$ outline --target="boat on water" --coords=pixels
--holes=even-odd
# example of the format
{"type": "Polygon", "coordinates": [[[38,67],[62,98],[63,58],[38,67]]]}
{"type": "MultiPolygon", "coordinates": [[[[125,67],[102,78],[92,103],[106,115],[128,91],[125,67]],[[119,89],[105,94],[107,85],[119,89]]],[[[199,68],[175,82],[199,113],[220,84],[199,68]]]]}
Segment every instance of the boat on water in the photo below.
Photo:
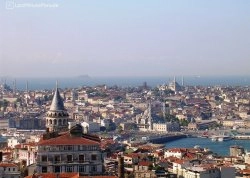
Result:
{"type": "Polygon", "coordinates": [[[218,139],[219,142],[227,141],[233,139],[233,137],[229,136],[220,136],[218,139]]]}
{"type": "Polygon", "coordinates": [[[212,142],[213,141],[217,141],[218,140],[216,136],[212,136],[214,137],[211,137],[212,142]]]}
{"type": "Polygon", "coordinates": [[[214,135],[216,136],[212,136],[211,139],[212,141],[216,141],[220,142],[227,141],[233,139],[233,137],[228,135],[214,135]]]}

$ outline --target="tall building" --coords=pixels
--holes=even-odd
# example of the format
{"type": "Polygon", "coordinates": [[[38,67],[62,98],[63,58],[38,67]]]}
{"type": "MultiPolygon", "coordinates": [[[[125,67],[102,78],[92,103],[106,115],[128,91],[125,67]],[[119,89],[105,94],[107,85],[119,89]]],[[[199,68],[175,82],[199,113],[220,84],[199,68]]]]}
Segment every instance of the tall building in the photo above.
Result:
{"type": "Polygon", "coordinates": [[[56,89],[53,98],[51,106],[46,116],[46,124],[47,130],[48,128],[50,132],[58,132],[67,130],[68,126],[68,116],[69,116],[66,109],[65,110],[64,105],[62,97],[60,95],[58,88],[58,86],[56,86],[56,89]]]}
{"type": "Polygon", "coordinates": [[[57,87],[56,88],[55,93],[53,99],[50,109],[47,113],[46,122],[47,130],[46,132],[38,143],[37,158],[37,173],[56,173],[73,172],[77,172],[81,175],[99,175],[103,173],[103,159],[100,145],[101,141],[98,137],[86,134],[85,133],[82,126],[78,124],[67,130],[68,122],[68,114],[65,108],[64,109],[64,104],[57,87]]]}

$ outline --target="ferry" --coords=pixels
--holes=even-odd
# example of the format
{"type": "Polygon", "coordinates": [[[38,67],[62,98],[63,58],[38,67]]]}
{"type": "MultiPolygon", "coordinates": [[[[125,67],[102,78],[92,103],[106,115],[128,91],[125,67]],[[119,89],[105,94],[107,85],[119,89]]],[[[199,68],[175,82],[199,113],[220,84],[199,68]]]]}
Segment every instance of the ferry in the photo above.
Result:
{"type": "Polygon", "coordinates": [[[226,141],[233,139],[232,137],[228,136],[219,136],[218,139],[219,142],[226,141]]]}
{"type": "Polygon", "coordinates": [[[211,139],[213,141],[217,141],[221,142],[226,141],[233,139],[233,137],[225,135],[219,135],[215,136],[212,136],[211,139]]]}
{"type": "Polygon", "coordinates": [[[217,141],[219,139],[215,136],[212,136],[211,139],[213,141],[217,141]]]}

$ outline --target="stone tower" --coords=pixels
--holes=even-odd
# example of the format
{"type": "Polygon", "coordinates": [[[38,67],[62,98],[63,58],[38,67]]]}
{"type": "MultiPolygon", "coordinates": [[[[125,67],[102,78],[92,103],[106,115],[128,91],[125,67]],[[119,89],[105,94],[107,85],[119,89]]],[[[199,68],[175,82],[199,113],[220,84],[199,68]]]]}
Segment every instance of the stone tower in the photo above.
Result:
{"type": "Polygon", "coordinates": [[[52,103],[49,110],[46,115],[46,126],[48,130],[49,128],[49,132],[58,132],[67,130],[68,126],[68,116],[69,116],[65,108],[64,107],[63,99],[61,97],[58,88],[57,84],[56,87],[56,89],[53,98],[52,103]]]}

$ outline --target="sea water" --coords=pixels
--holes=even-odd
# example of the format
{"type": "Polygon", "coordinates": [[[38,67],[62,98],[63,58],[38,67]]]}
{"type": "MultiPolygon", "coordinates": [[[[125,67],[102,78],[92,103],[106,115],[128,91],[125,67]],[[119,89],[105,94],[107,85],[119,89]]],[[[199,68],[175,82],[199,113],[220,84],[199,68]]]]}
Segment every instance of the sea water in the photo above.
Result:
{"type": "MultiPolygon", "coordinates": [[[[57,80],[60,88],[75,88],[83,86],[93,86],[105,84],[108,86],[113,86],[115,85],[123,87],[127,87],[142,86],[145,81],[148,86],[155,87],[159,85],[167,84],[172,81],[174,77],[172,76],[167,77],[163,76],[159,77],[98,77],[80,76],[78,77],[44,78],[21,78],[5,77],[1,77],[1,84],[6,80],[6,84],[12,87],[13,85],[13,81],[16,80],[17,89],[22,90],[26,90],[26,83],[28,80],[28,85],[30,90],[34,90],[53,89],[55,86],[57,80]]],[[[187,85],[198,86],[196,85],[207,86],[250,86],[250,76],[214,76],[210,77],[206,76],[185,76],[184,79],[184,84],[187,85]]],[[[182,83],[182,77],[176,77],[176,81],[180,84],[182,83]]]]}
{"type": "Polygon", "coordinates": [[[250,151],[250,140],[230,140],[221,142],[211,141],[211,139],[207,138],[199,138],[193,137],[190,137],[186,138],[180,139],[166,143],[165,146],[167,148],[193,148],[198,145],[199,146],[202,148],[207,148],[209,149],[213,152],[219,154],[217,155],[225,156],[229,155],[230,147],[230,146],[235,145],[242,146],[247,152],[247,150],[250,151]]]}

